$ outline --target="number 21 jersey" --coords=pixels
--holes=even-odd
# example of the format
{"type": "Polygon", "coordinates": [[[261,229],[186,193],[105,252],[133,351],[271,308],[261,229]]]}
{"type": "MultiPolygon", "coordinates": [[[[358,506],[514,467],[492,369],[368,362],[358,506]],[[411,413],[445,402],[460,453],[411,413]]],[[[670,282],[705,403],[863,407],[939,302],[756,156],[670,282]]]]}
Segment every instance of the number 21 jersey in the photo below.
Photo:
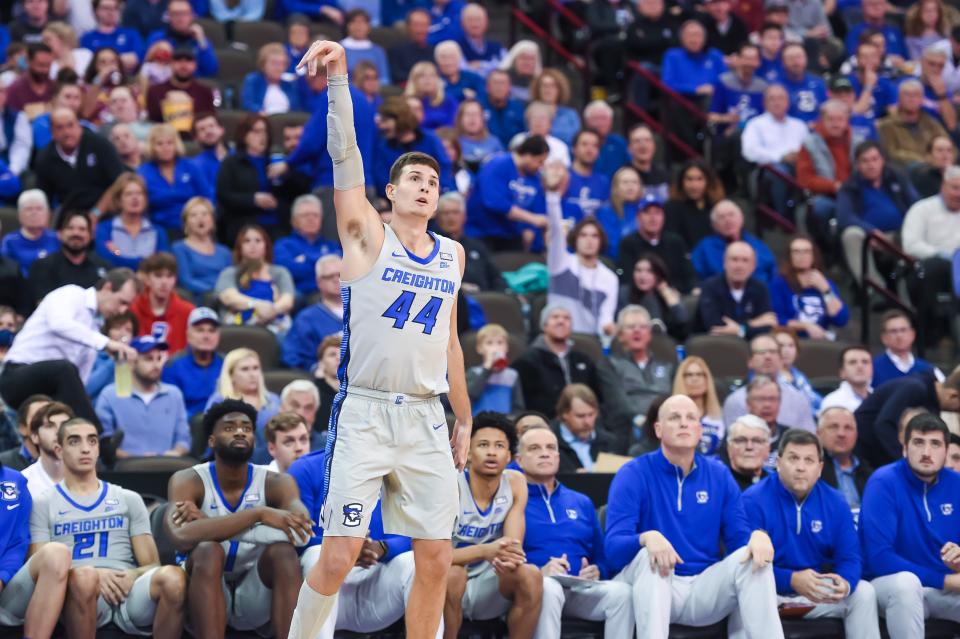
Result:
{"type": "Polygon", "coordinates": [[[384,225],[384,241],[376,261],[368,273],[353,280],[341,282],[344,328],[339,375],[342,392],[357,387],[387,392],[426,396],[447,392],[447,350],[450,334],[450,317],[461,281],[459,261],[454,240],[429,232],[435,243],[430,254],[423,259],[407,251],[389,225],[384,225]]]}

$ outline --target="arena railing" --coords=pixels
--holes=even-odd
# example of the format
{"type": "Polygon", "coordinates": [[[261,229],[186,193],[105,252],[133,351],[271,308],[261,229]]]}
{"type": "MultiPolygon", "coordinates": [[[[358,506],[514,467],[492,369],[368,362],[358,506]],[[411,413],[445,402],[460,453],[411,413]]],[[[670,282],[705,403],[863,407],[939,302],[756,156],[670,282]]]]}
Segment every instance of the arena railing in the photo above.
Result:
{"type": "MultiPolygon", "coordinates": [[[[864,273],[863,283],[860,288],[861,320],[861,343],[868,344],[870,335],[870,317],[871,305],[869,292],[873,290],[883,298],[884,302],[902,310],[910,316],[916,332],[916,349],[921,357],[925,352],[924,328],[921,320],[925,311],[924,307],[916,308],[884,283],[878,282],[864,273]]],[[[861,262],[865,271],[868,263],[869,253],[872,249],[892,256],[896,262],[894,278],[906,277],[911,271],[915,273],[919,281],[918,286],[923,288],[924,272],[920,261],[906,253],[877,230],[873,230],[868,234],[861,251],[861,262]]]]}
{"type": "MultiPolygon", "coordinates": [[[[641,121],[648,125],[676,150],[687,158],[703,159],[703,154],[671,130],[665,116],[667,109],[660,109],[660,119],[655,117],[648,111],[628,98],[624,103],[626,110],[641,121]]],[[[628,68],[635,76],[639,76],[659,92],[661,96],[667,103],[675,105],[695,120],[707,127],[708,119],[706,114],[692,102],[665,84],[654,72],[633,61],[628,64],[628,68]]]]}
{"type": "MultiPolygon", "coordinates": [[[[549,25],[545,27],[530,17],[519,7],[513,6],[511,10],[510,33],[512,42],[517,42],[517,26],[521,25],[544,43],[550,51],[554,53],[571,65],[581,76],[581,86],[584,101],[589,102],[591,91],[591,70],[587,61],[571,52],[549,31],[549,25]]],[[[572,17],[580,20],[573,14],[565,9],[565,13],[561,14],[566,18],[572,17]]],[[[586,28],[585,24],[580,21],[581,28],[586,28]]],[[[550,7],[556,8],[551,2],[550,7]]]]}

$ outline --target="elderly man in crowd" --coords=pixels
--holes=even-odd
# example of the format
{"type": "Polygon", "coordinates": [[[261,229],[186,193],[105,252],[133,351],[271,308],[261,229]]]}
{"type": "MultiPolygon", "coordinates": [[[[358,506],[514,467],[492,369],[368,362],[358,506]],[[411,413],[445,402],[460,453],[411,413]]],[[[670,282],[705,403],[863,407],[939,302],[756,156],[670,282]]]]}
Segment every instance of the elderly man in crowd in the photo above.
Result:
{"type": "Polygon", "coordinates": [[[739,418],[727,430],[727,435],[721,460],[726,463],[741,491],[745,490],[763,479],[769,474],[765,466],[771,454],[770,432],[767,424],[759,417],[747,414],[739,418]]]}
{"type": "Polygon", "coordinates": [[[853,412],[839,405],[823,409],[819,415],[817,432],[824,449],[824,464],[821,479],[841,492],[850,508],[857,514],[859,510],[865,485],[874,469],[854,452],[857,442],[857,424],[853,412]]]}
{"type": "Polygon", "coordinates": [[[877,126],[880,141],[890,158],[905,165],[920,163],[925,160],[927,146],[934,137],[948,135],[940,121],[923,109],[924,88],[920,81],[915,79],[907,79],[898,86],[898,100],[895,111],[890,115],[880,120],[877,126]]]}
{"type": "Polygon", "coordinates": [[[756,254],[748,242],[736,241],[727,245],[724,255],[724,265],[723,272],[710,278],[703,283],[697,311],[697,324],[701,331],[716,335],[728,335],[742,337],[751,337],[757,333],[764,332],[777,325],[777,317],[771,308],[769,292],[765,284],[753,277],[756,266],[756,254]]]}
{"type": "Polygon", "coordinates": [[[18,220],[20,228],[5,235],[0,246],[0,255],[15,260],[18,264],[23,277],[27,277],[30,267],[36,260],[57,252],[59,245],[56,233],[50,228],[51,212],[46,194],[38,189],[30,189],[21,193],[17,201],[18,220]]]}
{"type": "Polygon", "coordinates": [[[757,262],[753,277],[768,286],[776,274],[776,261],[771,251],[762,240],[744,229],[745,222],[743,212],[739,206],[731,200],[725,199],[717,203],[710,212],[710,219],[714,234],[704,238],[694,247],[691,257],[695,270],[701,279],[707,279],[722,272],[724,268],[724,254],[728,246],[733,242],[745,242],[753,248],[757,262]]]}
{"type": "Polygon", "coordinates": [[[291,232],[278,240],[274,249],[274,262],[290,271],[299,295],[310,295],[318,290],[315,268],[318,259],[324,255],[341,253],[339,244],[320,235],[323,219],[323,208],[319,198],[311,194],[304,194],[295,199],[291,208],[291,232]]]}

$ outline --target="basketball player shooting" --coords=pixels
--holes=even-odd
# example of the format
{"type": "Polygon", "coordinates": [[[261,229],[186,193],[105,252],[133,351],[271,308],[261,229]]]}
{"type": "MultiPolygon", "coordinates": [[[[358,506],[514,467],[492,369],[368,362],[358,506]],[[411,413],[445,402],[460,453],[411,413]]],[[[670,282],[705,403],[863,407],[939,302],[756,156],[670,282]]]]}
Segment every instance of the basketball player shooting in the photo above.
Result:
{"type": "Polygon", "coordinates": [[[328,150],[333,162],[337,227],[344,254],[341,275],[344,328],[339,371],[340,387],[332,408],[326,450],[326,491],[320,524],[325,531],[319,559],[309,572],[300,591],[289,638],[314,639],[333,608],[339,587],[357,560],[367,533],[370,517],[381,491],[384,532],[412,537],[416,574],[406,610],[406,636],[415,639],[434,639],[439,625],[452,553],[451,536],[458,509],[457,471],[465,465],[472,424],[462,353],[457,334],[457,295],[464,268],[464,251],[459,243],[426,230],[439,199],[439,167],[435,159],[424,153],[405,153],[393,164],[385,191],[394,215],[387,226],[366,199],[362,161],[357,144],[344,48],[335,42],[316,41],[298,64],[314,75],[322,64],[328,75],[328,150]],[[446,392],[457,420],[450,439],[439,395],[446,392]]]}

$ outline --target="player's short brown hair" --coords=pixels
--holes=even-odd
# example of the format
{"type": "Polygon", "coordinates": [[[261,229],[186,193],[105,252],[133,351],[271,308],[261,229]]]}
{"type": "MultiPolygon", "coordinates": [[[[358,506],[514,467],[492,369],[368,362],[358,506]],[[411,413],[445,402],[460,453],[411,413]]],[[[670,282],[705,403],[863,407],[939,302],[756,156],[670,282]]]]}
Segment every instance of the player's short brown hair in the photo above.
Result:
{"type": "Polygon", "coordinates": [[[389,181],[392,184],[396,184],[399,180],[404,167],[414,165],[421,165],[426,166],[434,170],[439,178],[440,172],[439,162],[429,154],[414,151],[403,154],[395,161],[390,170],[389,181]]]}
{"type": "Polygon", "coordinates": [[[305,426],[309,434],[310,427],[302,416],[293,412],[281,412],[272,417],[267,423],[264,428],[264,435],[267,442],[272,443],[276,443],[277,433],[292,431],[301,425],[305,426]]]}

